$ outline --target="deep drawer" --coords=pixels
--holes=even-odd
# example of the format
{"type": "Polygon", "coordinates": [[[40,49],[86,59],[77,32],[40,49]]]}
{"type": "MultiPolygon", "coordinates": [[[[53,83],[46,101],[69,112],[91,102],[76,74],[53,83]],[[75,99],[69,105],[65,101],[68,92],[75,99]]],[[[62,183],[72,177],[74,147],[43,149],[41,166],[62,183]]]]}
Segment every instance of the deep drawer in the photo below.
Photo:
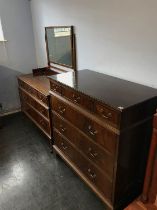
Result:
{"type": "Polygon", "coordinates": [[[88,159],[95,163],[98,167],[112,178],[113,174],[114,166],[114,155],[112,155],[101,147],[89,140],[89,138],[88,138],[80,132],[73,126],[69,123],[59,117],[55,114],[53,114],[53,126],[63,135],[67,138],[68,138],[70,142],[76,146],[76,148],[77,148],[85,154],[88,159]]]}
{"type": "Polygon", "coordinates": [[[73,124],[82,131],[89,137],[94,141],[101,145],[102,146],[106,149],[113,154],[115,154],[117,141],[118,135],[113,132],[110,131],[104,127],[100,125],[83,114],[69,105],[57,98],[58,97],[51,96],[51,106],[52,110],[53,110],[61,116],[66,119],[73,124]]]}
{"type": "Polygon", "coordinates": [[[28,103],[32,106],[39,112],[47,118],[49,119],[49,109],[45,107],[40,104],[30,96],[27,94],[28,93],[24,91],[20,89],[19,88],[21,99],[22,100],[28,103]]]}
{"type": "Polygon", "coordinates": [[[73,148],[69,142],[64,138],[60,136],[57,132],[54,132],[55,146],[56,146],[74,163],[89,181],[101,192],[102,192],[107,199],[111,200],[112,188],[112,181],[110,180],[102,173],[89,161],[82,156],[77,150],[73,148]]]}
{"type": "Polygon", "coordinates": [[[42,117],[33,109],[29,106],[29,104],[22,102],[22,111],[26,112],[26,114],[27,114],[35,121],[38,126],[46,132],[49,136],[51,135],[50,122],[46,120],[42,117]]]}

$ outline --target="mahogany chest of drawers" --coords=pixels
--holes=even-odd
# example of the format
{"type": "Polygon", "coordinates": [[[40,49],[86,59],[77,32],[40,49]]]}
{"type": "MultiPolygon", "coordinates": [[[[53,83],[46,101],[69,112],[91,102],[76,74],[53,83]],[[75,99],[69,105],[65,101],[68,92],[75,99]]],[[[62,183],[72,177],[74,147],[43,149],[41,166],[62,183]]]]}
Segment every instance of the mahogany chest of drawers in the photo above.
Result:
{"type": "Polygon", "coordinates": [[[87,184],[104,202],[109,210],[121,210],[136,197],[141,193],[142,189],[146,163],[150,142],[152,126],[152,118],[157,106],[157,90],[144,86],[98,73],[87,70],[83,70],[76,73],[71,72],[49,77],[50,81],[50,106],[51,110],[54,144],[54,151],[62,157],[66,162],[87,184]]]}
{"type": "Polygon", "coordinates": [[[32,73],[27,75],[19,76],[18,79],[21,104],[21,108],[24,113],[43,131],[50,140],[51,138],[51,128],[50,124],[49,95],[49,90],[50,88],[49,81],[46,76],[38,76],[34,77],[32,73]]]}

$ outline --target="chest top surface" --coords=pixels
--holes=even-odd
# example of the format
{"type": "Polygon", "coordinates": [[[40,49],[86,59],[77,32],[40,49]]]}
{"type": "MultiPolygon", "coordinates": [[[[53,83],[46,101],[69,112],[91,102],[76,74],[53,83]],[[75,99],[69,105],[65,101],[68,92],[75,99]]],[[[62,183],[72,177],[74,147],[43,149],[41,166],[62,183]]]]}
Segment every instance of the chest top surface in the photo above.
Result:
{"type": "Polygon", "coordinates": [[[50,76],[49,78],[54,80],[60,83],[76,90],[99,100],[111,106],[116,109],[119,109],[119,107],[123,107],[123,109],[130,107],[143,102],[151,99],[157,101],[157,89],[156,89],[135,83],[114,77],[99,73],[89,70],[80,70],[82,71],[75,72],[71,72],[50,76]]]}
{"type": "Polygon", "coordinates": [[[42,93],[46,96],[50,95],[49,94],[50,87],[49,80],[46,76],[33,76],[33,74],[26,74],[28,75],[23,75],[18,77],[18,78],[26,83],[37,90],[42,93]]]}

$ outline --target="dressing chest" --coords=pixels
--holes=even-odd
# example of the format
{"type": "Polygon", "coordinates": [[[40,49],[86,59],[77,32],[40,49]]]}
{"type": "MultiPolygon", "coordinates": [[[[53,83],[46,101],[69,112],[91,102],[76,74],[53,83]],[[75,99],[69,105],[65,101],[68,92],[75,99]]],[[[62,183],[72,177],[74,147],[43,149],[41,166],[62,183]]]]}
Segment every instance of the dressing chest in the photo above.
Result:
{"type": "Polygon", "coordinates": [[[52,124],[54,144],[53,147],[55,153],[63,158],[66,162],[105,203],[107,208],[111,210],[121,210],[129,203],[141,193],[142,189],[146,163],[151,138],[152,124],[152,118],[157,106],[157,90],[148,87],[123,80],[102,74],[87,70],[75,72],[71,72],[52,76],[49,77],[50,83],[50,107],[52,119],[52,124]]]}
{"type": "Polygon", "coordinates": [[[46,76],[33,76],[33,74],[29,74],[27,75],[19,76],[18,79],[21,104],[21,109],[46,135],[50,140],[51,138],[50,112],[49,107],[49,92],[50,88],[49,81],[46,76]]]}

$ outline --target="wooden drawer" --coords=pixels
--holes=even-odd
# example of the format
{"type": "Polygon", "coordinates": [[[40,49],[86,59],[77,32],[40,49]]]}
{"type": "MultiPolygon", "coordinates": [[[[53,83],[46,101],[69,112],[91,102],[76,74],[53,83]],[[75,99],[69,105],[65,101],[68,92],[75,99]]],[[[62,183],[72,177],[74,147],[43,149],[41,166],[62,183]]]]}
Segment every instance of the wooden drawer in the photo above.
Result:
{"type": "Polygon", "coordinates": [[[62,93],[62,89],[63,89],[61,85],[58,84],[58,83],[51,80],[50,81],[50,90],[55,92],[59,94],[60,96],[62,93]]]}
{"type": "Polygon", "coordinates": [[[21,97],[21,100],[25,101],[35,108],[35,109],[47,118],[49,119],[49,109],[45,107],[40,104],[30,96],[26,93],[28,92],[22,91],[24,90],[19,89],[21,97]]]}
{"type": "Polygon", "coordinates": [[[89,161],[85,158],[75,149],[72,146],[67,140],[66,138],[62,137],[56,132],[54,132],[55,146],[56,146],[75,164],[84,175],[99,191],[103,193],[106,198],[111,200],[112,188],[112,181],[109,179],[98,169],[89,161]]]}
{"type": "Polygon", "coordinates": [[[120,112],[119,112],[115,110],[111,109],[108,107],[99,102],[96,102],[95,105],[95,113],[104,120],[113,124],[117,126],[115,127],[119,127],[120,125],[120,112]]]}
{"type": "Polygon", "coordinates": [[[55,114],[53,114],[53,124],[54,128],[58,130],[58,132],[59,132],[67,138],[68,138],[71,143],[77,148],[85,154],[88,159],[95,163],[98,167],[112,178],[113,174],[114,162],[114,155],[112,155],[98,145],[94,143],[88,138],[80,132],[73,126],[69,123],[59,117],[55,114]]]}
{"type": "Polygon", "coordinates": [[[70,88],[61,86],[60,84],[56,82],[51,80],[50,83],[51,90],[59,94],[76,104],[86,109],[91,112],[93,112],[102,119],[118,128],[120,125],[120,115],[121,115],[120,111],[115,110],[106,105],[105,105],[100,102],[96,101],[90,97],[74,90],[70,88]]]}
{"type": "Polygon", "coordinates": [[[24,102],[22,102],[22,111],[23,111],[28,115],[29,115],[30,118],[34,121],[35,121],[38,126],[39,127],[46,132],[49,136],[51,135],[50,122],[47,120],[46,120],[41,116],[33,109],[32,109],[30,105],[24,102]]]}
{"type": "Polygon", "coordinates": [[[94,110],[94,100],[88,96],[86,96],[83,94],[75,91],[69,88],[64,88],[63,92],[63,96],[70,100],[71,101],[76,104],[83,107],[89,111],[93,112],[94,110]]]}
{"type": "Polygon", "coordinates": [[[58,97],[51,96],[51,104],[52,110],[53,110],[61,116],[73,124],[82,131],[89,137],[94,141],[101,145],[102,146],[111,153],[114,154],[115,154],[117,141],[118,135],[110,131],[97,123],[93,121],[89,118],[80,112],[64,102],[57,98],[58,97]]]}
{"type": "Polygon", "coordinates": [[[48,106],[49,105],[48,101],[48,97],[43,94],[35,89],[31,87],[31,86],[20,80],[18,80],[19,82],[19,86],[23,89],[25,90],[33,96],[35,97],[43,103],[47,105],[48,106]]]}

